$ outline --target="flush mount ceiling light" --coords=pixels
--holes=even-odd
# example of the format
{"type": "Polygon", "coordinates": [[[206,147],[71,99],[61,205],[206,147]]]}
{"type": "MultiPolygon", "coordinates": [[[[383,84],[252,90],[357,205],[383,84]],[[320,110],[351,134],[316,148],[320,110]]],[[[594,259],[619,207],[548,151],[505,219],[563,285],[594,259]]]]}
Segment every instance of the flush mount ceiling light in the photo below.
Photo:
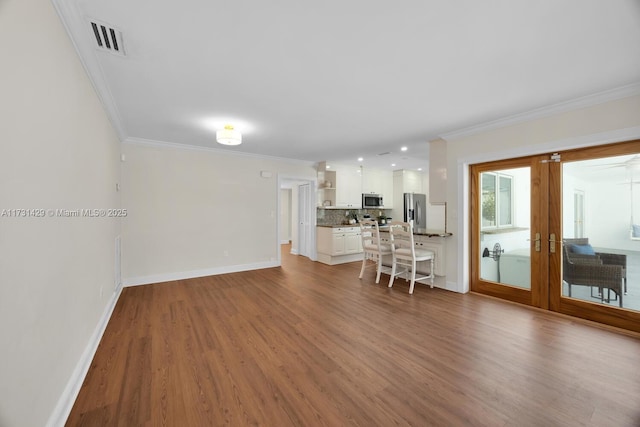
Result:
{"type": "Polygon", "coordinates": [[[218,143],[226,145],[238,145],[242,143],[242,136],[240,132],[236,131],[232,125],[226,124],[223,129],[216,132],[216,139],[218,143]]]}

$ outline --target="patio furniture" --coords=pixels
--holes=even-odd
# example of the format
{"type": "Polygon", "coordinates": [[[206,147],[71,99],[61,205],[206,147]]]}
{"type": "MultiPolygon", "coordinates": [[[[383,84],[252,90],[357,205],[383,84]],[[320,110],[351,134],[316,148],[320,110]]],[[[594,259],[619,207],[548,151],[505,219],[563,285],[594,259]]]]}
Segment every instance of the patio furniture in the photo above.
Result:
{"type": "Polygon", "coordinates": [[[590,294],[595,298],[600,298],[601,302],[608,302],[618,300],[620,308],[623,303],[623,295],[626,291],[626,255],[599,252],[595,252],[588,242],[588,238],[580,238],[576,239],[563,239],[563,279],[568,285],[569,296],[571,297],[571,290],[573,285],[584,286],[589,286],[597,289],[599,295],[590,294]],[[611,300],[611,290],[616,294],[616,299],[611,300]],[[605,289],[608,293],[605,300],[605,289]]]}

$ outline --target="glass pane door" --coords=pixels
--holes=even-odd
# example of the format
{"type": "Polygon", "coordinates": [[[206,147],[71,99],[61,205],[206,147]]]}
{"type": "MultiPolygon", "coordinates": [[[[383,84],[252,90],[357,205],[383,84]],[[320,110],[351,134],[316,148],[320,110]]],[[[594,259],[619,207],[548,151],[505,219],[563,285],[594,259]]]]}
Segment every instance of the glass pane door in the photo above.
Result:
{"type": "Polygon", "coordinates": [[[562,288],[562,296],[603,305],[640,311],[640,239],[633,238],[634,228],[640,221],[640,154],[627,154],[570,162],[563,162],[562,169],[563,217],[562,288]],[[580,211],[584,211],[584,218],[579,217],[580,211]]]}
{"type": "Polygon", "coordinates": [[[540,205],[546,203],[539,196],[544,182],[539,177],[541,173],[540,159],[534,156],[475,165],[471,166],[472,188],[472,257],[471,290],[525,304],[538,306],[547,308],[548,302],[548,292],[541,293],[539,283],[547,283],[547,277],[542,277],[537,273],[541,267],[539,252],[535,253],[535,236],[541,228],[540,205]]]}
{"type": "Polygon", "coordinates": [[[487,171],[480,174],[480,180],[482,184],[481,205],[480,253],[482,258],[480,262],[480,277],[484,280],[525,289],[531,289],[530,278],[530,200],[531,196],[530,187],[531,176],[529,167],[487,171]]]}
{"type": "Polygon", "coordinates": [[[550,251],[549,276],[549,305],[552,310],[619,327],[640,332],[640,239],[635,233],[639,231],[640,213],[640,141],[629,141],[621,143],[581,149],[560,153],[561,161],[549,165],[549,231],[556,236],[555,251],[550,251]]]}

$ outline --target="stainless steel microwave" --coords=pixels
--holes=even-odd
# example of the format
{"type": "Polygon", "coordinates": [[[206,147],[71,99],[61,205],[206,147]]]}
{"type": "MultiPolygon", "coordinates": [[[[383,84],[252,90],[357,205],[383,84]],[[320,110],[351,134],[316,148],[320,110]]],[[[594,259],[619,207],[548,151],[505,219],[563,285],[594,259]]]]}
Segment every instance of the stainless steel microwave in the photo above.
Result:
{"type": "Polygon", "coordinates": [[[383,202],[383,198],[380,194],[364,193],[362,195],[362,209],[373,208],[383,208],[384,206],[383,202]]]}

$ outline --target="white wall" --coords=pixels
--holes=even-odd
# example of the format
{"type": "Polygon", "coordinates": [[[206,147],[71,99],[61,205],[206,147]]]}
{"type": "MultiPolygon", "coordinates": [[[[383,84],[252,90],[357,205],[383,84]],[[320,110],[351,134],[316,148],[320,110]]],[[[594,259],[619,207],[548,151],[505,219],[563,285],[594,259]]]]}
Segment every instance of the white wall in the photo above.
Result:
{"type": "Polygon", "coordinates": [[[122,166],[123,204],[129,213],[123,225],[123,277],[126,285],[148,283],[277,265],[279,251],[278,220],[278,173],[315,179],[315,171],[309,162],[292,162],[226,153],[222,150],[194,150],[160,146],[125,143],[122,148],[126,159],[122,166]],[[260,171],[272,172],[271,178],[263,178],[260,171]]]}
{"type": "MultiPolygon", "coordinates": [[[[0,77],[0,209],[105,209],[119,207],[119,194],[114,190],[119,174],[119,143],[65,31],[50,2],[33,0],[3,0],[0,4],[0,50],[3,56],[0,77]]],[[[43,218],[20,218],[0,216],[0,372],[0,426],[42,426],[56,419],[57,405],[74,374],[82,376],[76,369],[100,322],[114,300],[114,241],[119,232],[119,221],[112,218],[48,217],[43,218]]]]}
{"type": "Polygon", "coordinates": [[[481,162],[556,151],[564,149],[615,142],[620,140],[640,137],[640,95],[635,95],[557,114],[486,131],[482,131],[466,136],[446,136],[447,144],[447,172],[448,228],[454,235],[447,240],[447,287],[464,293],[469,290],[468,275],[468,215],[467,206],[468,194],[467,165],[481,162]]]}
{"type": "Polygon", "coordinates": [[[291,229],[292,231],[291,217],[292,203],[291,205],[292,193],[292,189],[280,189],[281,196],[280,217],[280,239],[281,243],[288,243],[291,239],[291,229]]]}

